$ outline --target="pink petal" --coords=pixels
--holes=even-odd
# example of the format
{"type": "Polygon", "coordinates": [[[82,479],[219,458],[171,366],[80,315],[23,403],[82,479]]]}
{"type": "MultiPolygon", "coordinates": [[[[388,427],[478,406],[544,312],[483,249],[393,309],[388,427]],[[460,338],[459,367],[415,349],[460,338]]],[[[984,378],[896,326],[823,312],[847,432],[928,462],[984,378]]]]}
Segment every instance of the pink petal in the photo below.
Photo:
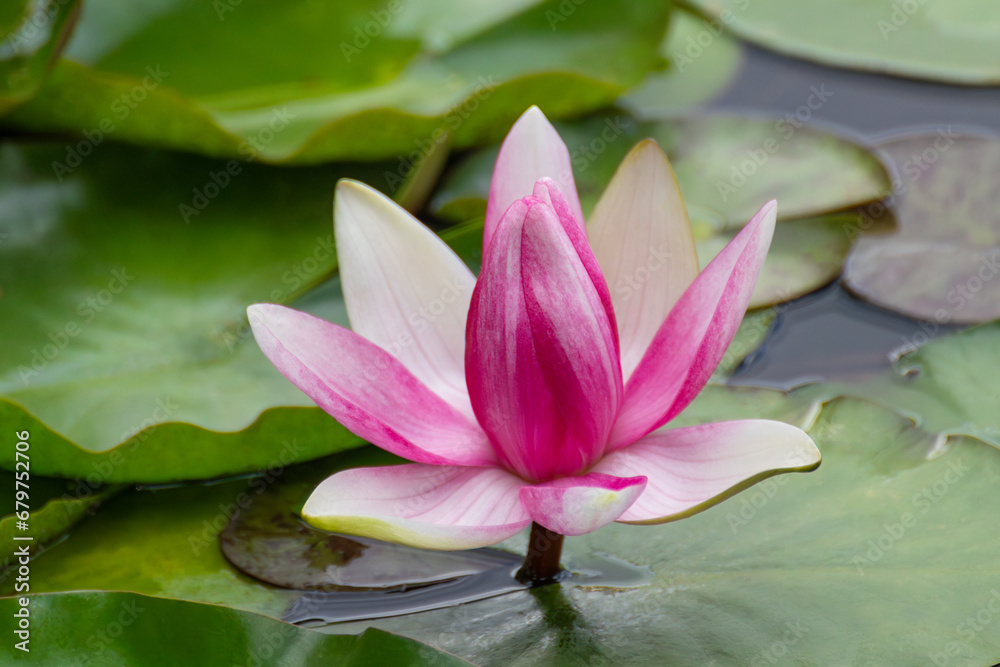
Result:
{"type": "Polygon", "coordinates": [[[648,139],[638,144],[626,157],[603,193],[590,218],[588,227],[594,252],[610,288],[620,336],[623,374],[627,381],[673,306],[698,275],[699,266],[690,223],[677,180],[665,155],[655,141],[648,139]]]}
{"type": "Polygon", "coordinates": [[[570,209],[582,228],[584,219],[575,186],[569,152],[554,128],[537,107],[531,106],[512,127],[501,147],[494,169],[487,205],[484,230],[484,256],[499,222],[508,207],[517,200],[532,193],[535,183],[540,179],[546,177],[553,179],[566,198],[570,209]]]}
{"type": "Polygon", "coordinates": [[[485,258],[483,270],[472,299],[467,333],[466,370],[472,406],[504,465],[527,480],[542,481],[583,471],[600,457],[618,409],[622,390],[614,325],[591,277],[551,206],[536,197],[528,197],[513,204],[503,218],[485,258]]]}
{"type": "Polygon", "coordinates": [[[622,410],[611,437],[610,451],[625,446],[665,424],[684,409],[701,390],[722,358],[745,313],[772,238],[776,216],[776,202],[771,201],[762,208],[743,229],[698,276],[670,311],[627,384],[622,410]]]}
{"type": "Polygon", "coordinates": [[[337,186],[334,208],[336,244],[344,297],[352,329],[361,336],[394,355],[403,365],[436,394],[471,418],[472,414],[464,375],[464,340],[468,308],[476,279],[466,265],[439,237],[390,199],[373,189],[356,181],[342,180],[337,186]]]}
{"type": "Polygon", "coordinates": [[[821,463],[821,455],[810,437],[801,429],[782,422],[763,420],[743,420],[658,431],[621,450],[608,454],[593,470],[607,474],[622,476],[643,474],[649,479],[646,490],[618,520],[629,523],[660,523],[687,517],[704,510],[764,479],[785,472],[806,472],[814,469],[821,463]]]}
{"type": "Polygon", "coordinates": [[[586,534],[618,519],[640,496],[648,483],[646,477],[641,475],[625,478],[597,473],[591,473],[580,477],[569,477],[531,486],[523,486],[520,490],[521,502],[533,521],[556,533],[572,536],[586,534]]]}
{"type": "Polygon", "coordinates": [[[321,483],[306,502],[302,514],[309,523],[325,530],[363,536],[416,547],[446,550],[469,549],[495,544],[514,535],[531,522],[519,501],[518,490],[525,482],[498,468],[472,468],[410,464],[397,466],[351,469],[337,473],[321,483]]]}
{"type": "Polygon", "coordinates": [[[495,465],[496,459],[485,435],[477,425],[431,391],[390,354],[353,332],[302,312],[272,304],[256,304],[248,308],[249,319],[256,339],[262,351],[281,373],[354,434],[388,451],[411,460],[429,464],[482,466],[495,465]]]}

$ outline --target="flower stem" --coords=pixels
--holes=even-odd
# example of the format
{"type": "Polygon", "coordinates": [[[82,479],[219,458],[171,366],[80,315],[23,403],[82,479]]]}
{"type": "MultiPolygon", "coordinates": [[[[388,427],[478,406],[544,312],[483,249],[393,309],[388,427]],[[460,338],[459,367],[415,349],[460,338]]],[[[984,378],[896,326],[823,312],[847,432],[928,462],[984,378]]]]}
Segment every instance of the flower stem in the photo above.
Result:
{"type": "Polygon", "coordinates": [[[532,587],[544,585],[556,582],[562,570],[560,560],[564,536],[549,530],[536,523],[532,523],[528,547],[524,563],[515,576],[517,580],[532,587]]]}

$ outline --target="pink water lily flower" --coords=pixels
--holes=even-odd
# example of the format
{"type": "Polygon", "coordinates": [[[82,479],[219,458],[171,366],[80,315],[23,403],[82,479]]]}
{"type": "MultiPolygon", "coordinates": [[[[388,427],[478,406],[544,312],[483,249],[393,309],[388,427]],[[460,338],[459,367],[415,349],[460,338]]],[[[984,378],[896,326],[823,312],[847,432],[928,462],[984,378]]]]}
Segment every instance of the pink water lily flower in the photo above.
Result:
{"type": "Polygon", "coordinates": [[[275,367],[352,433],[414,463],[340,471],[320,484],[302,511],[315,527],[426,548],[461,549],[496,544],[534,523],[561,535],[581,535],[613,522],[656,524],[692,515],[769,476],[818,467],[821,456],[806,432],[785,423],[757,419],[664,429],[700,392],[726,351],[745,312],[772,237],[777,205],[769,201],[700,274],[692,234],[678,185],[664,154],[652,140],[640,143],[624,160],[585,227],[566,146],[539,110],[532,107],[513,127],[499,152],[488,200],[479,280],[440,238],[385,196],[358,182],[344,180],[337,185],[334,209],[336,243],[350,330],[280,305],[258,304],[248,309],[256,341],[275,367]]]}

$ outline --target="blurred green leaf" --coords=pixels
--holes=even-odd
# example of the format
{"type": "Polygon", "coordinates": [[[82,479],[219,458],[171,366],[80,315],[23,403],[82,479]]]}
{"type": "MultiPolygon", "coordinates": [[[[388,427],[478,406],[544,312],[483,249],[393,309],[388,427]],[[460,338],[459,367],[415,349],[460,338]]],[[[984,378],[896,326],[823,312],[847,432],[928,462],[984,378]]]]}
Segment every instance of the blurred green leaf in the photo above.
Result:
{"type": "MultiPolygon", "coordinates": [[[[29,654],[15,647],[19,639],[8,638],[0,650],[0,657],[18,664],[53,665],[100,665],[110,667],[198,665],[256,665],[260,667],[277,667],[287,665],[318,665],[359,666],[376,664],[421,667],[425,665],[464,665],[469,663],[408,638],[373,629],[358,636],[328,636],[260,615],[218,606],[121,593],[80,592],[29,596],[30,629],[29,654]]],[[[0,613],[9,619],[22,608],[18,598],[0,599],[0,613]]]]}
{"type": "Polygon", "coordinates": [[[456,0],[416,3],[355,0],[333,4],[308,2],[233,3],[223,0],[210,6],[199,0],[139,0],[124,14],[115,0],[89,0],[66,56],[36,99],[6,120],[9,127],[39,131],[101,132],[114,139],[230,157],[252,157],[269,162],[317,163],[334,159],[397,159],[399,175],[446,134],[457,148],[497,139],[530,104],[538,104],[554,116],[575,115],[609,102],[661,60],[656,51],[667,24],[668,4],[657,0],[590,2],[461,3],[456,0]]]}
{"type": "Polygon", "coordinates": [[[1000,15],[989,0],[879,0],[875,1],[837,0],[807,4],[789,0],[773,2],[751,2],[747,0],[683,0],[686,4],[725,24],[727,28],[740,37],[794,57],[805,58],[831,65],[954,83],[986,85],[1000,83],[1000,15]]]}
{"type": "MultiPolygon", "coordinates": [[[[258,301],[288,302],[329,277],[336,268],[330,212],[332,190],[337,178],[348,175],[378,183],[378,166],[347,166],[289,170],[103,145],[65,174],[68,146],[0,147],[0,283],[0,338],[0,422],[31,433],[34,474],[82,478],[94,487],[106,481],[163,481],[204,478],[306,460],[362,444],[273,369],[254,343],[246,319],[245,306],[258,301]]],[[[343,304],[335,282],[305,302],[306,309],[346,324],[343,304]]],[[[13,468],[14,448],[2,448],[0,466],[13,468]]]]}
{"type": "Polygon", "coordinates": [[[641,83],[616,102],[640,118],[650,117],[687,110],[709,102],[723,92],[739,71],[743,58],[741,44],[726,32],[724,24],[718,21],[710,21],[678,8],[672,15],[668,34],[661,46],[661,52],[671,63],[665,72],[651,72],[641,83]]]}
{"type": "Polygon", "coordinates": [[[0,6],[0,115],[25,102],[36,93],[65,45],[74,26],[81,4],[79,0],[12,0],[0,6]]]}

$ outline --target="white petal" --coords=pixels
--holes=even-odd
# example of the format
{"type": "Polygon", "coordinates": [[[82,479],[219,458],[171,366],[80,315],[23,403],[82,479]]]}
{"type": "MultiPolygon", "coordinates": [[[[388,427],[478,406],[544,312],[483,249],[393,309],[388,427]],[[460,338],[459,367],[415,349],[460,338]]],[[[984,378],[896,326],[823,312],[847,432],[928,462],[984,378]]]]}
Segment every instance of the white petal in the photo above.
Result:
{"type": "Polygon", "coordinates": [[[334,206],[334,229],[344,297],[353,330],[399,359],[408,370],[447,402],[468,416],[472,414],[465,383],[464,356],[466,319],[476,279],[461,259],[434,233],[391,200],[370,187],[354,181],[343,180],[338,183],[334,206]]]}

